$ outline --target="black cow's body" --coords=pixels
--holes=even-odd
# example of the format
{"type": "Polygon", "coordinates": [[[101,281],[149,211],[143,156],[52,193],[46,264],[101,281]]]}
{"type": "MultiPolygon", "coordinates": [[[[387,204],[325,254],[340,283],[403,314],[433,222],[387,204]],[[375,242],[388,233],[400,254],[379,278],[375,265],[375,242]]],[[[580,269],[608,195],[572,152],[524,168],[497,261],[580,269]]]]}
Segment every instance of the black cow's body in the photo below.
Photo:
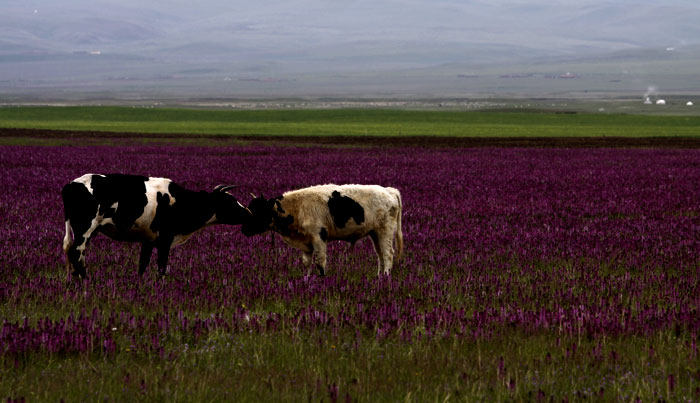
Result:
{"type": "Polygon", "coordinates": [[[217,186],[213,192],[187,190],[169,179],[117,174],[102,175],[86,174],[64,186],[62,193],[65,215],[66,233],[63,246],[67,259],[67,269],[73,268],[73,275],[85,277],[85,249],[92,235],[100,231],[114,240],[143,243],[139,264],[139,274],[143,273],[148,266],[153,248],[158,249],[158,264],[160,275],[165,274],[170,248],[183,243],[198,230],[213,224],[241,224],[250,217],[250,212],[231,195],[225,192],[233,186],[217,186]]]}

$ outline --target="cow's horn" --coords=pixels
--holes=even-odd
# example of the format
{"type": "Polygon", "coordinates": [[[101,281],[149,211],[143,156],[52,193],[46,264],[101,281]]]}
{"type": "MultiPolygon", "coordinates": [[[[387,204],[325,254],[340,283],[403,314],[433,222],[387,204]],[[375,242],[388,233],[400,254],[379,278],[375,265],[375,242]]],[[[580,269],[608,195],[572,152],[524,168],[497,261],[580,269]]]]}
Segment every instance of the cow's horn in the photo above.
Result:
{"type": "Polygon", "coordinates": [[[258,197],[254,195],[256,194],[253,194],[251,191],[250,194],[254,199],[258,197]]]}
{"type": "Polygon", "coordinates": [[[218,185],[215,187],[215,191],[224,192],[237,187],[237,185],[218,185]]]}

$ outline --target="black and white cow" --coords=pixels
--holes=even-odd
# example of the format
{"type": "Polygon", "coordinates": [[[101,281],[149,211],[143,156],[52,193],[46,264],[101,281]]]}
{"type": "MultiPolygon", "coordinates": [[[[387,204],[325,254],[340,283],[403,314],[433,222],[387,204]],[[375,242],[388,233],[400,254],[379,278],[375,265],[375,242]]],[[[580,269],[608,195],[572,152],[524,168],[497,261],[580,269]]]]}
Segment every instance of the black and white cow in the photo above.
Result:
{"type": "Polygon", "coordinates": [[[311,263],[315,262],[321,276],[325,274],[327,242],[331,240],[345,240],[353,243],[367,235],[371,238],[379,260],[378,273],[390,274],[394,259],[399,260],[403,246],[403,237],[401,229],[402,202],[400,192],[395,188],[372,185],[339,185],[329,184],[291,191],[271,199],[266,199],[262,196],[253,199],[248,207],[252,214],[252,219],[240,228],[247,237],[271,230],[281,234],[286,243],[303,251],[303,264],[309,267],[308,275],[311,271],[311,263]],[[396,255],[394,256],[394,240],[396,244],[396,255]]]}
{"type": "Polygon", "coordinates": [[[158,252],[157,261],[160,275],[165,275],[170,249],[184,242],[197,231],[209,225],[221,224],[238,225],[250,219],[251,212],[239,203],[235,197],[226,192],[235,186],[217,186],[212,192],[188,190],[165,178],[117,174],[86,174],[64,186],[61,193],[64,205],[66,233],[63,244],[68,272],[72,267],[74,276],[85,277],[85,249],[94,233],[100,232],[115,240],[142,243],[139,265],[139,274],[143,274],[150,261],[154,246],[158,252]]]}

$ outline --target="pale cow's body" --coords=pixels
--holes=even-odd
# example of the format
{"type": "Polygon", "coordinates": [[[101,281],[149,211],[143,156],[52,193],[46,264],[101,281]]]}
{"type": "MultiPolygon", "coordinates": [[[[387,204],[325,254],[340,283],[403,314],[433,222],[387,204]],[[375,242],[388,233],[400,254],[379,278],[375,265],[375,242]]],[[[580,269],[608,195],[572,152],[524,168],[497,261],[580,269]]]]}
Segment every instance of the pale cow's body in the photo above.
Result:
{"type": "Polygon", "coordinates": [[[251,213],[226,191],[234,186],[219,186],[212,192],[196,192],[185,189],[166,178],[161,178],[116,174],[103,175],[85,174],[63,187],[62,196],[64,205],[66,230],[63,247],[67,259],[66,266],[69,271],[72,267],[74,276],[85,277],[85,250],[94,232],[100,232],[115,240],[142,243],[139,265],[139,274],[144,273],[155,247],[158,251],[158,264],[161,275],[165,274],[170,248],[185,242],[195,233],[204,227],[215,224],[239,224],[249,219],[251,213]]]}
{"type": "Polygon", "coordinates": [[[379,260],[378,272],[390,273],[394,260],[400,258],[403,245],[401,226],[402,205],[400,192],[394,188],[375,185],[338,185],[328,184],[291,191],[272,199],[266,199],[262,196],[251,201],[249,208],[253,215],[251,222],[243,225],[242,230],[244,234],[249,236],[272,230],[280,234],[287,244],[302,250],[304,264],[309,267],[314,260],[321,275],[325,273],[327,242],[333,240],[356,241],[367,236],[371,238],[379,260]],[[396,244],[396,255],[394,255],[394,240],[396,244]]]}

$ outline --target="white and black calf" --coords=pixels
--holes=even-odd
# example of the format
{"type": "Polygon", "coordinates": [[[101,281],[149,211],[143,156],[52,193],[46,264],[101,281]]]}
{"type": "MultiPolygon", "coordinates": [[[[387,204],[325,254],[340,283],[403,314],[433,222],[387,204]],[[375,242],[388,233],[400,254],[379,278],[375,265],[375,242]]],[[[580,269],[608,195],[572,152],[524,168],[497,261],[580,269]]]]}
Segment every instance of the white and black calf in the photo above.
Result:
{"type": "Polygon", "coordinates": [[[242,231],[247,237],[271,230],[280,234],[286,243],[303,251],[303,264],[309,267],[308,275],[311,271],[311,263],[315,262],[321,276],[325,275],[327,242],[331,240],[345,240],[353,243],[362,238],[368,236],[372,239],[374,247],[379,259],[378,273],[390,274],[393,263],[400,258],[403,246],[403,237],[401,229],[402,202],[400,192],[395,188],[372,185],[337,185],[329,184],[291,191],[271,199],[266,199],[262,196],[253,199],[248,207],[252,214],[251,220],[243,224],[242,231]],[[394,255],[394,241],[396,245],[396,255],[394,255]]]}
{"type": "Polygon", "coordinates": [[[100,232],[115,240],[142,243],[139,265],[139,274],[143,274],[149,263],[154,247],[159,252],[157,261],[160,275],[165,275],[170,248],[183,243],[198,230],[213,224],[241,224],[250,218],[250,211],[239,203],[235,197],[226,192],[235,186],[217,186],[213,192],[188,190],[165,178],[117,174],[100,175],[87,173],[64,186],[61,193],[64,205],[66,234],[63,243],[67,270],[73,269],[72,275],[86,277],[85,249],[94,233],[100,232]]]}

